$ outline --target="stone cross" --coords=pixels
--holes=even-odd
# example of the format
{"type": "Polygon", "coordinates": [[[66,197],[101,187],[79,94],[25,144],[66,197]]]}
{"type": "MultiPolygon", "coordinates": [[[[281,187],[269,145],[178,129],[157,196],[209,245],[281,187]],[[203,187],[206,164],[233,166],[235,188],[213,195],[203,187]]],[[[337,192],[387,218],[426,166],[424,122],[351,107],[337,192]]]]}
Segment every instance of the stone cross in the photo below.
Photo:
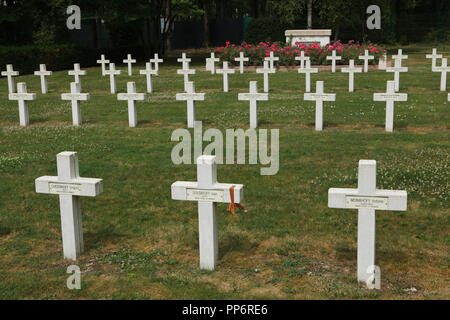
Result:
{"type": "Polygon", "coordinates": [[[191,61],[191,59],[186,57],[186,54],[184,53],[182,53],[182,58],[178,58],[177,61],[177,62],[181,62],[182,64],[182,69],[187,70],[185,69],[189,69],[189,64],[191,61]]]}
{"type": "Polygon", "coordinates": [[[192,182],[184,181],[178,181],[173,183],[171,187],[171,195],[173,200],[177,200],[198,201],[199,231],[200,269],[214,270],[216,266],[218,258],[217,212],[217,203],[240,203],[243,199],[244,194],[243,190],[244,186],[241,184],[226,184],[217,182],[217,173],[216,156],[202,155],[197,160],[197,181],[192,182]],[[231,196],[233,194],[234,202],[231,196]]]}
{"type": "Polygon", "coordinates": [[[158,57],[158,53],[155,53],[154,56],[154,58],[149,60],[150,63],[154,63],[155,68],[154,68],[156,71],[156,75],[159,75],[159,63],[163,63],[163,59],[161,59],[158,57]]]}
{"type": "Polygon", "coordinates": [[[432,59],[432,71],[436,66],[436,60],[439,59],[440,59],[444,56],[441,54],[437,54],[437,49],[435,48],[432,49],[432,54],[425,55],[427,59],[432,59]]]}
{"type": "Polygon", "coordinates": [[[318,68],[311,68],[310,60],[308,60],[306,61],[306,65],[304,68],[300,68],[298,69],[298,73],[305,73],[306,77],[305,78],[306,83],[305,88],[306,93],[311,91],[310,84],[310,74],[313,73],[318,73],[318,68]]]}
{"type": "Polygon", "coordinates": [[[151,62],[147,62],[146,65],[146,69],[141,70],[139,71],[141,75],[146,75],[147,91],[148,93],[152,93],[152,75],[157,75],[157,70],[152,68],[151,62]]]}
{"type": "Polygon", "coordinates": [[[184,64],[183,62],[183,69],[179,69],[177,70],[177,74],[183,74],[184,78],[184,89],[186,92],[187,88],[187,84],[189,81],[189,75],[191,74],[195,74],[196,72],[197,71],[193,69],[189,69],[189,63],[184,64]]]}
{"type": "Polygon", "coordinates": [[[55,194],[59,195],[61,221],[63,250],[64,258],[74,260],[76,260],[83,251],[84,247],[82,225],[81,196],[95,197],[103,192],[103,188],[102,179],[92,178],[84,178],[79,176],[78,156],[76,152],[66,152],[57,153],[57,176],[41,176],[35,180],[36,193],[55,194]]]}
{"type": "Polygon", "coordinates": [[[408,55],[403,55],[402,50],[403,49],[398,49],[398,51],[397,55],[392,55],[392,58],[397,61],[398,60],[400,62],[399,67],[401,67],[402,63],[403,58],[404,59],[408,59],[408,55]]]}
{"type": "Polygon", "coordinates": [[[136,127],[138,122],[137,118],[137,114],[136,101],[144,101],[146,96],[145,93],[136,93],[136,87],[135,82],[127,82],[127,93],[120,93],[117,95],[117,99],[120,100],[127,100],[128,102],[128,106],[129,126],[132,127],[136,127]]]}
{"type": "Polygon", "coordinates": [[[213,52],[211,52],[210,58],[207,58],[206,61],[207,62],[206,65],[207,66],[206,70],[210,70],[211,72],[211,74],[215,74],[215,62],[219,62],[220,60],[220,59],[215,57],[215,53],[213,52]]]}
{"type": "Polygon", "coordinates": [[[279,57],[274,57],[274,55],[273,51],[270,51],[270,53],[269,57],[265,57],[265,61],[269,61],[270,65],[270,69],[271,71],[275,71],[274,66],[274,61],[279,61],[279,57]]]}
{"type": "Polygon", "coordinates": [[[399,91],[400,73],[401,72],[408,72],[408,68],[406,67],[401,67],[401,60],[397,59],[396,61],[395,59],[394,67],[390,67],[386,68],[386,72],[394,72],[395,90],[398,91],[399,91]]]}
{"type": "Polygon", "coordinates": [[[19,72],[13,70],[13,65],[11,64],[7,64],[6,67],[6,71],[2,71],[1,74],[2,76],[6,76],[7,77],[8,85],[8,92],[11,93],[15,93],[15,86],[13,76],[18,76],[19,74],[19,72]]]}
{"type": "Polygon", "coordinates": [[[356,67],[355,67],[353,58],[350,60],[349,61],[349,67],[347,68],[342,68],[341,71],[345,73],[349,73],[349,92],[354,92],[354,74],[355,72],[358,73],[362,72],[362,68],[356,67]]]}
{"type": "Polygon", "coordinates": [[[305,66],[305,61],[310,61],[310,57],[309,56],[305,56],[305,52],[302,50],[300,54],[300,56],[296,56],[295,59],[295,60],[300,61],[300,67],[302,70],[305,66]]]}
{"type": "Polygon", "coordinates": [[[360,55],[359,58],[360,60],[364,60],[364,72],[367,73],[368,71],[368,66],[369,60],[373,60],[374,58],[374,56],[369,55],[368,51],[366,48],[364,55],[360,55]]]}
{"type": "MultiPolygon", "coordinates": [[[[332,60],[332,72],[334,73],[336,70],[336,61],[341,60],[342,57],[340,56],[336,56],[336,50],[333,50],[331,56],[327,56],[326,59],[327,60],[332,60]]],[[[302,52],[303,54],[303,51],[302,52]]]]}
{"type": "Polygon", "coordinates": [[[217,68],[216,73],[221,74],[223,74],[223,86],[224,92],[228,92],[229,91],[228,86],[228,74],[234,74],[235,72],[235,70],[233,69],[229,69],[228,66],[228,62],[225,61],[224,60],[222,69],[218,69],[217,68]]]}
{"type": "Polygon", "coordinates": [[[82,121],[81,112],[80,101],[86,101],[90,99],[90,95],[87,93],[81,93],[81,87],[80,83],[76,82],[72,82],[70,85],[71,91],[70,93],[64,93],[61,95],[61,99],[64,100],[71,100],[72,108],[72,112],[73,126],[77,126],[81,125],[82,121]]]}
{"type": "Polygon", "coordinates": [[[379,57],[378,70],[386,70],[387,66],[387,54],[386,52],[384,53],[379,57]]]}
{"type": "Polygon", "coordinates": [[[186,92],[184,93],[177,93],[176,96],[176,100],[180,101],[186,101],[187,103],[187,122],[188,128],[194,128],[195,116],[195,107],[194,102],[197,101],[204,101],[205,99],[205,93],[196,93],[195,90],[194,83],[192,82],[187,82],[186,87],[186,92]]]}
{"type": "Polygon", "coordinates": [[[109,66],[109,70],[105,70],[105,75],[109,75],[110,77],[110,90],[111,94],[115,94],[116,92],[116,81],[115,76],[121,74],[121,71],[115,69],[115,63],[110,63],[109,66]]]}
{"type": "Polygon", "coordinates": [[[316,101],[315,123],[315,127],[316,131],[322,131],[323,127],[323,101],[336,101],[336,94],[328,94],[324,93],[324,81],[316,81],[316,93],[304,93],[304,100],[309,101],[316,101]]]}
{"type": "Polygon", "coordinates": [[[40,70],[34,72],[34,75],[39,76],[40,76],[41,84],[41,91],[43,94],[47,94],[48,93],[48,89],[46,76],[48,76],[52,75],[52,71],[47,71],[46,69],[46,65],[44,64],[40,64],[40,70]]]}
{"type": "Polygon", "coordinates": [[[27,93],[27,88],[26,83],[21,82],[17,84],[17,93],[10,93],[8,96],[9,100],[18,100],[19,114],[20,126],[27,126],[29,123],[29,119],[28,106],[26,101],[35,100],[36,100],[36,94],[34,93],[27,93]]]}
{"type": "Polygon", "coordinates": [[[447,72],[450,72],[450,67],[447,66],[447,58],[443,58],[442,60],[442,64],[440,67],[436,67],[431,71],[436,72],[441,72],[441,76],[440,91],[446,91],[447,72]]]}
{"type": "Polygon", "coordinates": [[[69,70],[68,73],[69,75],[73,75],[75,79],[75,82],[80,82],[80,76],[82,76],[86,75],[86,71],[80,69],[80,65],[79,63],[75,63],[74,66],[74,70],[69,70]]]}
{"type": "Polygon", "coordinates": [[[386,118],[385,129],[388,133],[393,131],[394,113],[394,101],[407,101],[407,94],[396,93],[395,88],[395,81],[387,81],[387,88],[386,93],[375,93],[373,97],[374,101],[386,101],[386,118]]]}
{"type": "Polygon", "coordinates": [[[106,59],[104,54],[101,54],[101,56],[100,60],[95,61],[99,64],[101,64],[102,76],[106,75],[105,74],[105,72],[106,68],[105,65],[110,63],[110,61],[106,59]]]}
{"type": "Polygon", "coordinates": [[[249,59],[248,57],[244,57],[244,52],[241,51],[239,55],[239,58],[234,58],[235,61],[239,62],[240,66],[240,73],[243,74],[244,72],[244,62],[249,61],[249,59]]]}
{"type": "Polygon", "coordinates": [[[256,73],[263,73],[264,80],[263,82],[264,92],[269,92],[269,73],[275,73],[275,71],[269,68],[269,64],[268,61],[264,61],[263,64],[263,68],[258,68],[256,69],[256,73]]]}
{"type": "MultiPolygon", "coordinates": [[[[257,115],[257,101],[268,101],[268,94],[266,93],[258,93],[257,90],[257,81],[250,81],[250,92],[248,93],[239,93],[238,96],[238,100],[246,100],[250,102],[250,128],[257,128],[258,124],[257,115]]],[[[267,61],[264,62],[267,63],[267,61]]]]}
{"type": "Polygon", "coordinates": [[[123,63],[127,64],[128,68],[128,75],[131,76],[132,76],[132,64],[137,62],[136,61],[136,60],[131,58],[133,57],[130,55],[132,54],[128,54],[126,59],[123,60],[123,63]]]}
{"type": "Polygon", "coordinates": [[[358,174],[358,188],[354,189],[348,188],[330,188],[328,192],[328,207],[332,208],[349,209],[358,209],[357,277],[358,281],[367,282],[373,275],[375,263],[375,210],[406,211],[407,207],[407,192],[394,190],[381,190],[376,188],[376,160],[360,160],[358,174]]]}

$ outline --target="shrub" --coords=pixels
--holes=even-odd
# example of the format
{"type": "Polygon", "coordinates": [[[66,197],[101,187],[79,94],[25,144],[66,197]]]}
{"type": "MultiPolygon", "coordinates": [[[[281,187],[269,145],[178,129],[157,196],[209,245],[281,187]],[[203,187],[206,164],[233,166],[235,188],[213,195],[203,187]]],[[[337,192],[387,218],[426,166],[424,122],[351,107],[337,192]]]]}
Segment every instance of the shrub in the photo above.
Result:
{"type": "Polygon", "coordinates": [[[280,23],[279,19],[272,17],[266,17],[260,18],[252,19],[248,25],[244,37],[244,42],[249,43],[255,44],[261,42],[268,42],[279,41],[285,38],[284,33],[287,28],[287,25],[283,23],[280,23]]]}
{"type": "Polygon", "coordinates": [[[79,63],[83,66],[90,66],[95,65],[98,54],[97,50],[70,44],[63,44],[65,45],[45,46],[32,45],[26,46],[0,46],[0,69],[4,70],[6,64],[13,64],[15,70],[18,70],[22,74],[27,74],[32,73],[39,68],[39,64],[45,63],[48,70],[57,71],[72,68],[74,63],[79,63]]]}

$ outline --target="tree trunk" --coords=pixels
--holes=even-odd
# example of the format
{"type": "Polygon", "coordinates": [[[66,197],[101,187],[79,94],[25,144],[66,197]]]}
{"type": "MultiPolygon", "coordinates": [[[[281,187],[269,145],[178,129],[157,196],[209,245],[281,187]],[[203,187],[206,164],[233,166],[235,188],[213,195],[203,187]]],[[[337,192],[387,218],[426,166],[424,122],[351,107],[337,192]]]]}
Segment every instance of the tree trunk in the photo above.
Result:
{"type": "Polygon", "coordinates": [[[340,23],[338,22],[335,27],[335,29],[334,42],[336,42],[338,40],[340,28],[340,23]]]}
{"type": "Polygon", "coordinates": [[[307,29],[312,29],[312,0],[307,0],[307,29]]]}
{"type": "Polygon", "coordinates": [[[203,0],[203,8],[204,12],[203,19],[204,33],[204,37],[203,46],[207,48],[208,48],[210,44],[210,39],[209,41],[210,36],[209,23],[209,8],[208,1],[210,0],[203,0]]]}

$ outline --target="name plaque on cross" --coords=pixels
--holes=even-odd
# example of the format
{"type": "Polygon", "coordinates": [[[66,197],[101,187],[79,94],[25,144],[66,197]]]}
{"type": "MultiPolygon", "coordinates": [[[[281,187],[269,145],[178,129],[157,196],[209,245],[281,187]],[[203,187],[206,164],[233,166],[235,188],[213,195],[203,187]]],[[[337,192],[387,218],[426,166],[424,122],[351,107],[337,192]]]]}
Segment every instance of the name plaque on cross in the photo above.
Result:
{"type": "Polygon", "coordinates": [[[223,202],[224,200],[224,192],[223,190],[219,190],[197,189],[186,189],[186,200],[192,201],[196,201],[223,202]]]}
{"type": "Polygon", "coordinates": [[[370,209],[387,210],[388,208],[388,198],[386,197],[381,197],[359,196],[346,196],[346,208],[351,209],[370,209]]]}
{"type": "Polygon", "coordinates": [[[78,195],[82,195],[82,193],[81,184],[75,183],[56,183],[50,182],[48,186],[49,188],[49,193],[52,194],[63,194],[78,195]]]}

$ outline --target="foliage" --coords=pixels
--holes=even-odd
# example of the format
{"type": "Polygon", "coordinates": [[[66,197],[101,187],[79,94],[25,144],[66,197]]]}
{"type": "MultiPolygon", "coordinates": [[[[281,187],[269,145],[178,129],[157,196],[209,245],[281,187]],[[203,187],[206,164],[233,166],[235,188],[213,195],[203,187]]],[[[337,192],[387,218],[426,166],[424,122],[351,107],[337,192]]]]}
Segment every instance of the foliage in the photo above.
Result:
{"type": "Polygon", "coordinates": [[[342,58],[337,64],[342,64],[347,65],[350,59],[355,60],[355,64],[363,64],[363,60],[358,59],[359,56],[364,54],[365,49],[369,50],[369,54],[376,58],[368,63],[373,64],[378,63],[380,57],[386,50],[381,49],[378,45],[369,43],[364,46],[352,40],[345,44],[343,44],[339,41],[331,43],[323,48],[317,44],[307,45],[301,43],[297,43],[293,46],[286,45],[275,42],[261,42],[255,46],[244,42],[240,45],[236,45],[226,42],[225,46],[216,48],[215,51],[221,60],[228,61],[233,64],[237,65],[239,63],[234,61],[234,58],[239,56],[240,51],[244,52],[244,55],[249,57],[248,65],[262,66],[264,58],[269,56],[271,51],[280,58],[275,65],[286,66],[298,65],[298,61],[294,60],[296,56],[300,56],[302,50],[305,52],[305,56],[309,56],[312,65],[317,65],[332,64],[326,57],[330,55],[334,49],[342,58]]]}
{"type": "Polygon", "coordinates": [[[287,28],[287,24],[281,22],[275,17],[265,17],[251,20],[247,27],[246,32],[244,36],[244,41],[248,43],[258,43],[262,41],[267,42],[278,41],[284,38],[284,33],[287,28]]]}
{"type": "Polygon", "coordinates": [[[7,64],[13,64],[21,74],[31,73],[38,69],[39,64],[45,63],[48,70],[60,70],[72,68],[74,63],[79,63],[83,66],[88,66],[95,65],[98,54],[97,50],[86,48],[71,44],[60,44],[62,45],[46,46],[39,45],[19,46],[0,46],[0,66],[4,66],[7,64]]]}

